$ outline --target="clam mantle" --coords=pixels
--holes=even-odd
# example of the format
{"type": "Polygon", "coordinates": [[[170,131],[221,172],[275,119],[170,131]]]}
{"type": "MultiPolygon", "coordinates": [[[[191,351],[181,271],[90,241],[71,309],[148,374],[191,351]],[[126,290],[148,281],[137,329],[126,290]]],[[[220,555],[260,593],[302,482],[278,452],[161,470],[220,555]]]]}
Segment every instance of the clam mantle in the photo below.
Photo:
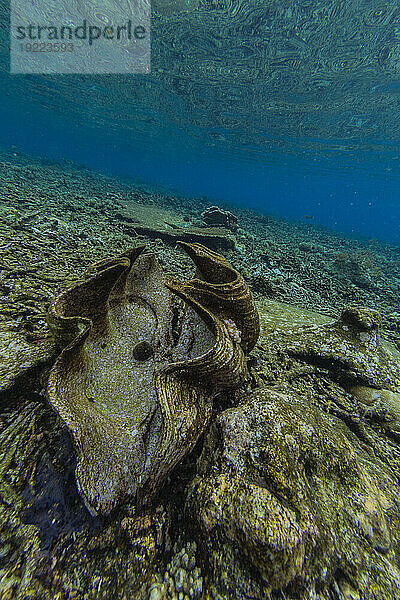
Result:
{"type": "Polygon", "coordinates": [[[180,243],[197,267],[198,278],[183,282],[167,278],[156,258],[142,247],[134,248],[112,259],[99,262],[92,266],[89,279],[69,289],[56,298],[49,311],[49,325],[56,340],[63,349],[50,374],[48,386],[48,398],[71,432],[77,452],[76,478],[79,491],[91,513],[106,512],[129,498],[139,505],[146,503],[156,494],[172,469],[193,447],[210,420],[213,396],[220,391],[242,385],[248,378],[245,355],[255,346],[259,333],[259,318],[250,292],[242,277],[224,258],[201,245],[180,243]]]}

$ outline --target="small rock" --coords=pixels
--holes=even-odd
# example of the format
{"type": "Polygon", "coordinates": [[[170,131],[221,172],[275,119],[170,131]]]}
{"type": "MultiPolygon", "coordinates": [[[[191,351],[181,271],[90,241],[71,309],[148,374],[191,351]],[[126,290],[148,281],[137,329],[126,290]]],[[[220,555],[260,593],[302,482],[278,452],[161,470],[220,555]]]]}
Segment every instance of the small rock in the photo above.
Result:
{"type": "Polygon", "coordinates": [[[341,321],[355,327],[360,331],[373,331],[379,329],[382,323],[380,315],[378,311],[365,307],[349,306],[343,309],[341,316],[341,321]]]}
{"type": "Polygon", "coordinates": [[[238,227],[238,218],[234,214],[229,211],[225,211],[216,206],[211,206],[204,211],[201,215],[202,220],[208,225],[214,227],[225,227],[233,231],[236,231],[238,227]]]}

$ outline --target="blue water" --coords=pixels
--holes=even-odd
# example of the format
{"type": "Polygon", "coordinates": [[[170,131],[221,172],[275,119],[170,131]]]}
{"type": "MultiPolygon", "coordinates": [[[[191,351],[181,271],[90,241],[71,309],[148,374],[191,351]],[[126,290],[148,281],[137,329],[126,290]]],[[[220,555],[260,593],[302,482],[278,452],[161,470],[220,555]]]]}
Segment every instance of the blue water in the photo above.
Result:
{"type": "Polygon", "coordinates": [[[331,2],[293,3],[290,12],[286,2],[274,3],[274,10],[260,2],[228,2],[216,4],[196,1],[197,9],[153,17],[152,73],[148,75],[12,75],[8,73],[7,28],[2,29],[3,42],[0,115],[0,149],[11,149],[49,158],[68,159],[106,173],[118,175],[190,196],[206,196],[212,201],[249,207],[283,219],[305,221],[358,237],[376,238],[400,244],[400,203],[399,199],[400,129],[397,105],[400,82],[393,56],[400,20],[395,4],[386,4],[387,20],[374,12],[374,2],[351,2],[334,12],[331,2]],[[212,60],[215,77],[203,76],[202,66],[212,60]],[[207,36],[199,37],[199,24],[207,22],[207,36]],[[227,78],[224,68],[244,65],[227,78]],[[353,46],[348,46],[348,27],[353,27],[353,46]],[[190,58],[191,76],[181,70],[190,58]],[[240,27],[232,38],[231,24],[240,27]],[[282,58],[295,56],[288,64],[282,58]]]}

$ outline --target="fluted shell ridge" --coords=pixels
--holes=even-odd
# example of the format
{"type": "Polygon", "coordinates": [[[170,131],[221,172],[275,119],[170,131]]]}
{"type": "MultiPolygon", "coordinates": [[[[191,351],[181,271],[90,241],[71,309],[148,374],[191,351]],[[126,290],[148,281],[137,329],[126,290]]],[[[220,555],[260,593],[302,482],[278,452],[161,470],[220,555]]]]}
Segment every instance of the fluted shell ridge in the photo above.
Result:
{"type": "Polygon", "coordinates": [[[254,347],[259,337],[260,329],[259,316],[250,291],[241,274],[233,268],[225,258],[200,244],[190,244],[183,242],[177,242],[183,248],[194,262],[201,277],[181,284],[180,292],[198,301],[200,305],[207,307],[223,321],[232,320],[235,324],[240,333],[242,349],[246,352],[250,352],[254,347]]]}

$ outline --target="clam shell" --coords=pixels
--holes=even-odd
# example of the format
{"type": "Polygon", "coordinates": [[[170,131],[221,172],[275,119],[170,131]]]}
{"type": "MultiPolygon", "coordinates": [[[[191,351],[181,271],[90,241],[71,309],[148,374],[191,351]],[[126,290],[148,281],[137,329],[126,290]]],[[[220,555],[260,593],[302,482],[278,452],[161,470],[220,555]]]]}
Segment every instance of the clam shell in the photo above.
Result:
{"type": "Polygon", "coordinates": [[[248,378],[245,353],[256,341],[258,320],[250,292],[239,274],[221,257],[198,244],[182,244],[201,271],[203,278],[183,283],[167,279],[154,255],[145,252],[144,247],[134,248],[112,259],[97,263],[90,268],[87,280],[62,293],[51,305],[48,321],[56,340],[64,347],[51,372],[48,385],[48,399],[71,431],[77,454],[76,478],[79,491],[92,514],[107,512],[128,498],[140,506],[152,500],[175,465],[191,450],[209,422],[212,411],[212,399],[217,392],[242,385],[248,378]],[[240,337],[230,336],[227,319],[242,332],[240,337]]]}

